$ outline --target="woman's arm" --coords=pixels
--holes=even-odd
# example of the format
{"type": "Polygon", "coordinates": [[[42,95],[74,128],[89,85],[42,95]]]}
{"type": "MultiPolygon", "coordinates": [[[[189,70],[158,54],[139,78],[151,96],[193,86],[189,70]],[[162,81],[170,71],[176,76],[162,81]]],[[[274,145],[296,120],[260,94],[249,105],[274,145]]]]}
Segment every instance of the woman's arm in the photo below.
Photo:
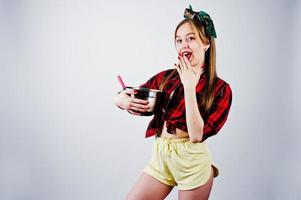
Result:
{"type": "Polygon", "coordinates": [[[201,142],[203,138],[203,135],[204,121],[200,114],[197,102],[195,87],[184,87],[185,108],[186,120],[186,121],[189,137],[191,142],[195,143],[196,142],[201,142]]]}
{"type": "Polygon", "coordinates": [[[179,61],[179,64],[175,65],[180,76],[180,78],[184,88],[185,107],[186,121],[189,137],[191,142],[195,143],[196,142],[201,142],[203,138],[203,135],[204,121],[201,116],[199,110],[196,97],[196,93],[195,89],[200,77],[202,72],[201,68],[196,69],[192,69],[192,67],[189,62],[185,56],[180,56],[178,57],[179,61]]]}

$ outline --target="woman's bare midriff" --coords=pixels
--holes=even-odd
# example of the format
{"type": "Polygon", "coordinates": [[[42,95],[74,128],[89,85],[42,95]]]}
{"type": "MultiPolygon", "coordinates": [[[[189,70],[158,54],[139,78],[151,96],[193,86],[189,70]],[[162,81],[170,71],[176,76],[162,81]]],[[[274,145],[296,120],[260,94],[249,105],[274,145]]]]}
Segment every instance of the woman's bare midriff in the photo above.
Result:
{"type": "Polygon", "coordinates": [[[166,120],[163,125],[162,134],[161,132],[161,137],[171,138],[176,139],[185,138],[189,138],[188,132],[178,129],[176,129],[176,133],[175,135],[173,134],[168,133],[167,131],[166,124],[166,120]]]}

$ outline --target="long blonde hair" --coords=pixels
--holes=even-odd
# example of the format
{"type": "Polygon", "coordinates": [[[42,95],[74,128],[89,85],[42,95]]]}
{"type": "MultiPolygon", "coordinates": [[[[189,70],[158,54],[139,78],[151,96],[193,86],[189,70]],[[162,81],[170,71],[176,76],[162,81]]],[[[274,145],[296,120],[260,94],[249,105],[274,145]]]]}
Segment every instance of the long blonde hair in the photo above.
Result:
{"type": "MultiPolygon", "coordinates": [[[[174,38],[176,38],[176,34],[178,30],[182,25],[186,23],[190,23],[192,25],[198,30],[199,36],[201,40],[205,45],[210,44],[209,48],[205,53],[205,63],[204,72],[207,76],[205,90],[202,94],[201,97],[201,106],[204,110],[206,114],[210,109],[212,105],[214,98],[214,90],[217,79],[216,68],[216,51],[215,42],[214,38],[210,37],[207,37],[205,31],[204,27],[195,23],[192,19],[183,19],[177,26],[175,30],[174,38]]],[[[178,71],[174,70],[173,71],[165,76],[162,81],[159,88],[160,90],[164,90],[163,89],[169,79],[174,76],[177,72],[178,71]]]]}

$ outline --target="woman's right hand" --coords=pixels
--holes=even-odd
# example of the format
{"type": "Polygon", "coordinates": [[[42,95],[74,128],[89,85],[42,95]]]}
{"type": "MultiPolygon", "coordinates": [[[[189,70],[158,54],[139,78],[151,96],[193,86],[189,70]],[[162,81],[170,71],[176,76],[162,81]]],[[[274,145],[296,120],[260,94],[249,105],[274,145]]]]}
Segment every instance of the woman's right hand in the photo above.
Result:
{"type": "Polygon", "coordinates": [[[150,108],[147,100],[143,100],[135,98],[130,95],[135,95],[135,91],[133,90],[124,90],[115,96],[115,104],[122,109],[124,109],[128,111],[130,113],[136,115],[141,115],[141,112],[145,112],[150,108]]]}

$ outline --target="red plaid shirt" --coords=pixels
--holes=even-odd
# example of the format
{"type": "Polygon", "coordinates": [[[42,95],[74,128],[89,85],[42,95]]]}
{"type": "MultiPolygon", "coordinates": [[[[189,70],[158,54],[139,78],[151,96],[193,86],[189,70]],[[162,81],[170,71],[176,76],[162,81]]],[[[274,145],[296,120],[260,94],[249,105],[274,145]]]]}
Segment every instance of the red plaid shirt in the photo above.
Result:
{"type": "MultiPolygon", "coordinates": [[[[176,128],[187,132],[187,129],[185,113],[184,89],[178,74],[177,73],[175,77],[170,78],[166,84],[163,89],[167,94],[165,99],[158,112],[154,116],[150,122],[146,131],[145,138],[156,135],[160,131],[161,131],[165,120],[166,121],[167,131],[172,134],[176,134],[175,133],[176,128]],[[169,101],[169,97],[173,90],[174,92],[172,97],[169,101]]],[[[203,136],[203,141],[209,137],[217,134],[222,127],[226,121],[230,108],[232,100],[232,92],[230,87],[228,83],[217,77],[217,82],[215,87],[214,94],[215,97],[212,105],[208,113],[209,114],[205,114],[200,104],[200,100],[198,102],[200,113],[204,121],[203,136]]],[[[151,78],[145,83],[140,86],[145,88],[158,89],[161,81],[166,74],[170,73],[175,69],[170,69],[161,72],[157,74],[151,78]]],[[[204,72],[200,78],[198,83],[196,87],[196,96],[199,100],[201,95],[201,94],[205,87],[207,77],[204,72]]]]}

